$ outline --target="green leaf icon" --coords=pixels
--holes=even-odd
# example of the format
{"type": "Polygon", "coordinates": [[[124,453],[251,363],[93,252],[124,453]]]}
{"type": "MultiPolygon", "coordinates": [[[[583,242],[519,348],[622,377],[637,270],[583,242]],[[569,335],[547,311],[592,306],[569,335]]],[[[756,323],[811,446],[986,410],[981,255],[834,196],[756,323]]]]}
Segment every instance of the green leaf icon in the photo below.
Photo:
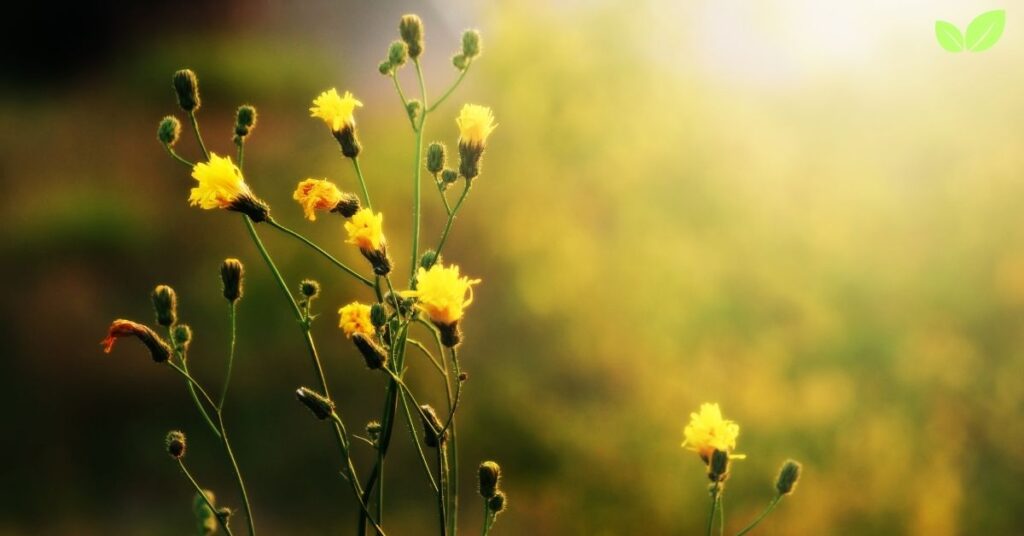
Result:
{"type": "Polygon", "coordinates": [[[965,50],[965,46],[964,37],[958,28],[949,22],[939,20],[935,24],[935,34],[940,45],[946,50],[950,52],[961,52],[965,50]]]}
{"type": "Polygon", "coordinates": [[[983,51],[993,46],[999,40],[1003,33],[1005,26],[1005,10],[996,10],[981,14],[972,21],[967,27],[965,43],[968,51],[977,52],[983,51]]]}

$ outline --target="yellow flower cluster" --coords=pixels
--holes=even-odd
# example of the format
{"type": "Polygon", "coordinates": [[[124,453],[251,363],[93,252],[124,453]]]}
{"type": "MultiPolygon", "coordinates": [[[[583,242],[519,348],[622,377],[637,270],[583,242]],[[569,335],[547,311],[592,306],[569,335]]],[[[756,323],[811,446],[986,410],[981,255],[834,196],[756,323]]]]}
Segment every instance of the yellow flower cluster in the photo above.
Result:
{"type": "Polygon", "coordinates": [[[371,307],[367,305],[355,301],[339,309],[340,320],[339,326],[343,331],[346,337],[351,338],[354,334],[359,333],[369,337],[373,335],[375,331],[371,321],[371,307]]]}
{"type": "Polygon", "coordinates": [[[348,235],[347,243],[355,245],[364,251],[379,251],[384,243],[384,237],[382,229],[383,214],[375,213],[368,208],[362,208],[352,216],[350,220],[345,223],[344,227],[348,235]]]}
{"type": "Polygon", "coordinates": [[[330,127],[333,132],[338,132],[346,125],[351,126],[355,124],[354,111],[356,107],[362,107],[363,103],[353,97],[351,92],[346,91],[344,96],[340,96],[335,88],[322,92],[313,102],[313,107],[310,108],[311,117],[316,117],[321,119],[330,127]]]}
{"type": "Polygon", "coordinates": [[[472,145],[484,145],[488,137],[496,127],[491,109],[483,105],[465,104],[461,110],[456,122],[460,132],[460,143],[472,145]]]}
{"type": "Polygon", "coordinates": [[[419,298],[417,306],[436,324],[443,325],[451,325],[457,322],[462,318],[465,308],[473,302],[472,286],[481,282],[480,278],[471,280],[465,276],[461,276],[459,267],[455,264],[447,267],[436,264],[428,270],[419,267],[417,274],[417,290],[403,292],[403,296],[419,298]]]}
{"type": "Polygon", "coordinates": [[[736,441],[739,434],[739,425],[730,420],[724,419],[717,403],[703,403],[699,413],[691,413],[689,424],[685,427],[683,447],[698,453],[705,462],[709,461],[712,453],[716,450],[720,450],[729,454],[729,458],[741,459],[746,457],[741,454],[733,454],[732,450],[736,448],[736,441]]]}
{"type": "Polygon", "coordinates": [[[189,203],[194,206],[198,206],[204,209],[230,208],[240,197],[253,195],[246,183],[239,168],[232,162],[230,157],[221,157],[211,152],[209,162],[202,162],[195,164],[191,176],[198,181],[198,185],[190,190],[189,203]]]}
{"type": "Polygon", "coordinates": [[[306,218],[311,221],[316,221],[315,210],[333,210],[342,199],[343,194],[334,184],[325,179],[316,179],[310,178],[300,182],[292,197],[302,206],[306,218]]]}

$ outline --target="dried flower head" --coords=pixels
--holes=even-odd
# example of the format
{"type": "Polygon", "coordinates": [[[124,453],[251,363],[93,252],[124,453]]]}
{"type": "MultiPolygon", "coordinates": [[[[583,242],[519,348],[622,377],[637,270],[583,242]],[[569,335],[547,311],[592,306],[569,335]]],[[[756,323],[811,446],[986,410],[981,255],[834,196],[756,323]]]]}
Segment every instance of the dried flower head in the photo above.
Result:
{"type": "Polygon", "coordinates": [[[105,353],[110,353],[117,339],[122,337],[133,336],[139,339],[150,351],[152,359],[159,364],[168,360],[171,354],[171,347],[159,337],[153,330],[146,326],[129,320],[117,319],[110,326],[106,337],[101,342],[105,353]]]}

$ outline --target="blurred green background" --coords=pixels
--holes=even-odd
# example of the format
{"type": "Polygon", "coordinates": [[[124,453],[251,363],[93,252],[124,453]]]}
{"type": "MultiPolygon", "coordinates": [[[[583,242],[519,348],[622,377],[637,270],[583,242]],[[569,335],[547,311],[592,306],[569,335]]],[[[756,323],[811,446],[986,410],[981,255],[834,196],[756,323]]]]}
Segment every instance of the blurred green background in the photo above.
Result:
{"type": "MultiPolygon", "coordinates": [[[[479,531],[480,515],[471,469],[488,457],[503,464],[511,505],[494,534],[694,534],[702,529],[708,507],[703,469],[696,455],[678,448],[689,412],[712,400],[741,425],[740,453],[725,499],[731,533],[744,526],[767,502],[777,466],[788,456],[805,462],[800,488],[761,526],[760,534],[1024,534],[1024,179],[1023,14],[1009,6],[1006,36],[987,53],[953,55],[940,49],[932,32],[936,18],[965,26],[976,14],[1003,6],[980,1],[589,2],[526,1],[452,3],[256,2],[140,4],[136,7],[36,13],[25,25],[67,36],[7,49],[0,92],[4,359],[0,534],[184,534],[192,530],[191,492],[161,447],[166,430],[180,428],[190,435],[189,466],[227,505],[239,506],[229,471],[177,378],[130,342],[103,356],[97,343],[115,316],[152,322],[148,294],[160,282],[179,290],[182,318],[196,330],[191,362],[204,381],[218,382],[227,351],[227,317],[216,269],[230,255],[247,263],[248,283],[239,316],[239,357],[226,416],[260,524],[267,534],[351,534],[355,516],[345,483],[336,475],[333,439],[293,398],[293,390],[315,382],[293,319],[235,215],[187,207],[189,172],[164,154],[154,136],[159,118],[177,111],[169,76],[187,65],[201,77],[205,138],[215,151],[229,152],[233,111],[242,102],[257,105],[260,121],[246,151],[246,179],[279,218],[354,265],[364,266],[334,216],[307,223],[290,197],[298,179],[325,176],[352,191],[356,180],[322,123],[307,117],[310,100],[323,89],[352,90],[366,105],[358,114],[364,166],[400,272],[407,269],[413,136],[388,79],[375,73],[403,13],[418,12],[427,24],[426,75],[434,96],[455,77],[449,61],[464,27],[480,28],[485,48],[462,88],[430,118],[426,138],[455,143],[454,115],[464,101],[492,106],[498,121],[480,176],[451,237],[445,257],[483,281],[466,320],[462,363],[469,374],[460,424],[464,531],[479,531]]],[[[259,226],[289,282],[316,277],[325,287],[315,331],[342,414],[354,429],[378,416],[385,382],[368,371],[336,326],[336,307],[369,294],[285,237],[259,226]]],[[[431,500],[404,430],[398,430],[387,482],[390,534],[427,534],[434,529],[431,500]]],[[[425,183],[425,243],[432,243],[443,223],[437,194],[425,183]]],[[[422,398],[441,404],[434,375],[416,359],[410,375],[422,398]]],[[[187,135],[178,150],[194,160],[198,150],[187,135]]]]}

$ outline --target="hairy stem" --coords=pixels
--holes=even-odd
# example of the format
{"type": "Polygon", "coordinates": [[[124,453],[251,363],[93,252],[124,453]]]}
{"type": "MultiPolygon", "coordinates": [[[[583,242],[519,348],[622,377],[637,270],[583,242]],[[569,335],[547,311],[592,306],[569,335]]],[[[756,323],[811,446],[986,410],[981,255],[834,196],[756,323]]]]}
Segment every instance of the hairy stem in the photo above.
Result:
{"type": "Polygon", "coordinates": [[[177,461],[182,472],[193,486],[196,491],[203,499],[207,506],[211,511],[226,535],[232,536],[232,532],[227,524],[226,518],[222,518],[217,512],[216,508],[209,499],[201,487],[186,468],[182,459],[178,457],[177,461]]]}

